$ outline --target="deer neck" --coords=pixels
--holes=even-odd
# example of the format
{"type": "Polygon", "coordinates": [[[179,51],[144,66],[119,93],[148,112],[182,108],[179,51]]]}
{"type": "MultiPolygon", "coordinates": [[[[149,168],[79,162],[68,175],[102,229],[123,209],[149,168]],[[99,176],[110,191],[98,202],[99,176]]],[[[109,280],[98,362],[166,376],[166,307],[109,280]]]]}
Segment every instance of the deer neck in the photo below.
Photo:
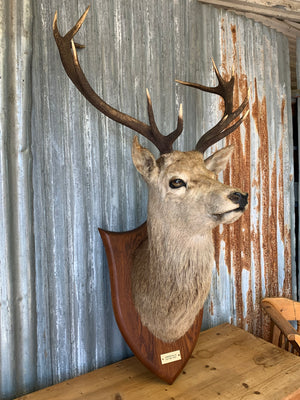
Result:
{"type": "Polygon", "coordinates": [[[151,196],[151,191],[149,194],[148,217],[148,238],[149,260],[149,269],[157,272],[158,268],[160,272],[169,275],[177,274],[187,273],[192,274],[197,273],[201,270],[211,269],[214,257],[214,250],[211,229],[205,229],[200,226],[198,232],[193,232],[186,220],[183,212],[178,215],[178,206],[173,208],[169,206],[167,202],[162,202],[160,197],[151,196]]]}
{"type": "Polygon", "coordinates": [[[193,235],[185,224],[185,218],[176,217],[171,208],[157,199],[149,197],[147,225],[148,233],[148,240],[141,245],[136,251],[132,269],[132,292],[135,306],[139,313],[143,324],[155,335],[162,340],[168,342],[176,340],[188,330],[203,305],[209,291],[214,257],[214,250],[211,232],[207,230],[193,235]]]}

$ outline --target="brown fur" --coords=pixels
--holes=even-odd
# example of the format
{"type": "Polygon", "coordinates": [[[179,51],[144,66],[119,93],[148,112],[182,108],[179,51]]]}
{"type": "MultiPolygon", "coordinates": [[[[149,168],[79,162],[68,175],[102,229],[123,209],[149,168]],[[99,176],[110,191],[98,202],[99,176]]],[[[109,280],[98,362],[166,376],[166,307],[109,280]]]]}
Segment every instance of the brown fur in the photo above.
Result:
{"type": "Polygon", "coordinates": [[[235,222],[244,212],[235,210],[240,207],[229,199],[228,195],[241,190],[224,185],[216,180],[216,174],[224,168],[233,149],[229,147],[221,150],[207,160],[203,160],[203,155],[198,152],[175,152],[163,155],[157,162],[147,149],[141,147],[136,138],[133,145],[133,162],[148,184],[149,191],[148,210],[148,239],[137,249],[133,264],[131,280],[134,304],[140,315],[142,323],[157,337],[166,342],[172,342],[183,336],[193,323],[196,316],[202,307],[209,291],[214,260],[214,250],[211,230],[219,224],[235,222]],[[187,185],[176,189],[170,188],[169,181],[177,178],[182,179],[187,185]]]}

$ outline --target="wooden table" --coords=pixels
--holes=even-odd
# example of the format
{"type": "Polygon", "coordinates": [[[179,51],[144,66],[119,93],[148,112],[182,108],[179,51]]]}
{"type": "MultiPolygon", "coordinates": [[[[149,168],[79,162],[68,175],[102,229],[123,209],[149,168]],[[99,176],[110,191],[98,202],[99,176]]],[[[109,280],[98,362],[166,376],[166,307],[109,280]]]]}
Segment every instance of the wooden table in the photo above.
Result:
{"type": "Polygon", "coordinates": [[[19,398],[23,400],[112,400],[214,400],[219,399],[238,400],[245,399],[300,400],[300,358],[281,349],[227,323],[200,333],[198,342],[191,358],[185,367],[182,373],[172,385],[165,384],[151,373],[134,357],[122,361],[81,376],[19,398]]]}

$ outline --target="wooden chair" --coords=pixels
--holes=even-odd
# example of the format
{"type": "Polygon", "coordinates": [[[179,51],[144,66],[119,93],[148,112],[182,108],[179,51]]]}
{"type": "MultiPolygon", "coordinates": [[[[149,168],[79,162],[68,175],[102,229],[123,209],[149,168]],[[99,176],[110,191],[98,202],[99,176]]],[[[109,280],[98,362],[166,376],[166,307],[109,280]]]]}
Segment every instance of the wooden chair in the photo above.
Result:
{"type": "Polygon", "coordinates": [[[271,319],[273,327],[272,338],[272,343],[299,356],[300,356],[300,303],[286,298],[266,298],[262,300],[262,306],[271,319]],[[297,321],[297,330],[293,327],[289,321],[297,321]]]}

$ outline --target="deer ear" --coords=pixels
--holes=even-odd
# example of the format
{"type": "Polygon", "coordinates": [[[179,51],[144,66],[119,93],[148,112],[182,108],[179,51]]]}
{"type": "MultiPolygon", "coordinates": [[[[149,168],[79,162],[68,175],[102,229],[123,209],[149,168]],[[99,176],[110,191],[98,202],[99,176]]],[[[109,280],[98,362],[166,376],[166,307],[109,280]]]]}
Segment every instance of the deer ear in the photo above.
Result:
{"type": "Polygon", "coordinates": [[[132,159],[135,166],[139,173],[142,175],[146,182],[150,182],[153,177],[155,176],[158,169],[155,158],[149,150],[141,146],[138,140],[137,136],[135,136],[133,141],[132,150],[132,159]]]}
{"type": "Polygon", "coordinates": [[[213,154],[204,161],[207,169],[217,174],[221,171],[224,170],[228,161],[231,156],[234,149],[234,145],[230,145],[226,147],[220,150],[219,150],[213,154]]]}

